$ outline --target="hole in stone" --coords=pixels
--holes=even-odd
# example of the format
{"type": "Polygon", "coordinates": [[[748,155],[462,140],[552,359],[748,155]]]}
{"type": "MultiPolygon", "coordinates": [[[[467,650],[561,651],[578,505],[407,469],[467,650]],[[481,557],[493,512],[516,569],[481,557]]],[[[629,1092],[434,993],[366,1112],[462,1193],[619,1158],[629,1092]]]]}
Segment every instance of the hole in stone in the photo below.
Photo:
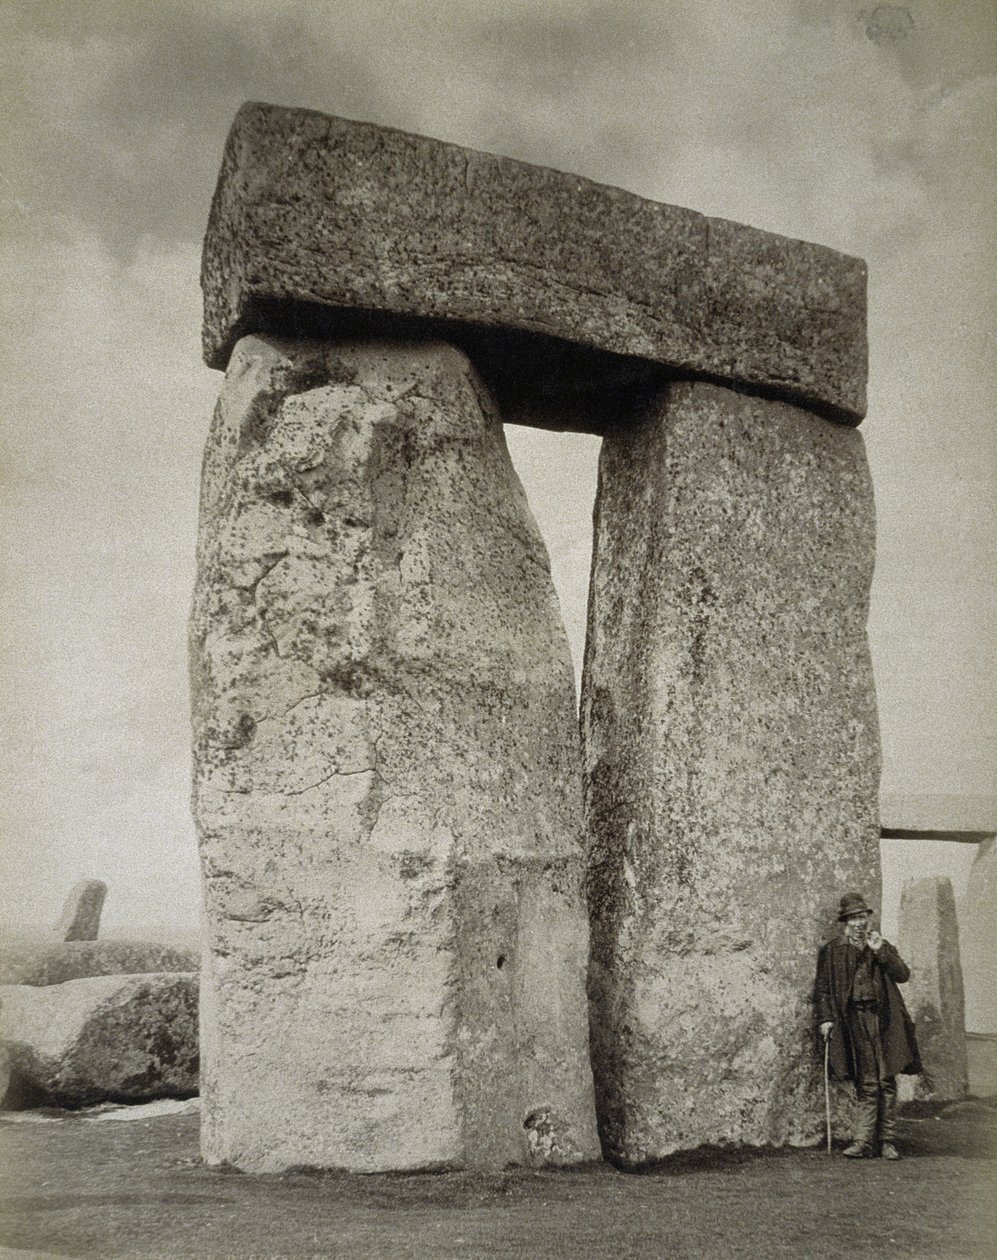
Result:
{"type": "Polygon", "coordinates": [[[271,502],[276,505],[286,507],[291,505],[293,501],[293,496],[291,492],[287,490],[279,490],[272,493],[269,497],[271,502]]]}
{"type": "Polygon", "coordinates": [[[592,433],[557,432],[508,424],[504,425],[508,449],[549,554],[552,580],[557,593],[575,670],[577,692],[580,688],[580,675],[584,649],[592,542],[592,523],[601,439],[592,433]]]}
{"type": "Polygon", "coordinates": [[[507,960],[505,954],[500,954],[497,958],[496,965],[499,970],[503,969],[507,960]]]}

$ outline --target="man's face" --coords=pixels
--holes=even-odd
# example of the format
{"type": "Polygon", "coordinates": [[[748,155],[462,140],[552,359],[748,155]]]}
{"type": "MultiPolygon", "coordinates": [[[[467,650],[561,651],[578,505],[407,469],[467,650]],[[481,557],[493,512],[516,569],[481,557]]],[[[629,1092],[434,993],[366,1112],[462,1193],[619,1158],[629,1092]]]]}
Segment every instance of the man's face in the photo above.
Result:
{"type": "Polygon", "coordinates": [[[849,916],[844,925],[845,939],[855,944],[864,945],[867,939],[870,917],[869,912],[862,912],[849,916]]]}

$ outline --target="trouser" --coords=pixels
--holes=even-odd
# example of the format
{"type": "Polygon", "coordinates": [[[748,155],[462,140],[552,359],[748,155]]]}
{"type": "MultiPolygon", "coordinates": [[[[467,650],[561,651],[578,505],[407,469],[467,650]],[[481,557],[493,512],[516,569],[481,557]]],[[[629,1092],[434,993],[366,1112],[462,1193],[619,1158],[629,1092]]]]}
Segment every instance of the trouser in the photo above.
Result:
{"type": "Polygon", "coordinates": [[[849,1023],[855,1058],[855,1082],[859,1113],[855,1141],[871,1146],[879,1142],[893,1142],[895,1136],[897,1094],[896,1077],[886,1075],[877,1006],[864,1004],[849,1006],[849,1023]]]}

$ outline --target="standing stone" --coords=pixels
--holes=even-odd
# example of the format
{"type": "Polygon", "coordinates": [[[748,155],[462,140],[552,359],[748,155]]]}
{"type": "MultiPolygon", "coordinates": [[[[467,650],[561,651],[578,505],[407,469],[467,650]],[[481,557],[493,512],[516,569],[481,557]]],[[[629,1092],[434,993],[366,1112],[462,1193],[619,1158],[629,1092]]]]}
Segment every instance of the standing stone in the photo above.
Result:
{"type": "Polygon", "coordinates": [[[970,1031],[997,1036],[997,840],[992,836],[980,844],[970,870],[966,891],[960,900],[958,917],[965,986],[966,1026],[970,1031]]]}
{"type": "Polygon", "coordinates": [[[499,416],[464,355],[440,341],[340,343],[247,337],[234,350],[204,460],[197,583],[191,629],[195,748],[194,807],[200,842],[208,937],[202,974],[202,1149],[206,1160],[260,1173],[301,1165],[373,1170],[577,1161],[598,1156],[586,1027],[581,773],[570,658],[543,545],[508,457],[499,416]]]}
{"type": "Polygon", "coordinates": [[[709,383],[676,382],[649,400],[642,414],[606,437],[601,457],[582,707],[591,854],[588,893],[593,934],[590,972],[591,1030],[600,1130],[606,1155],[627,1166],[705,1144],[799,1144],[818,1140],[824,1117],[811,1001],[818,945],[835,930],[834,914],[841,891],[857,888],[876,901],[879,887],[877,792],[880,759],[872,674],[865,629],[874,551],[873,499],[861,436],[792,405],[748,396],[709,383]]]}
{"type": "Polygon", "coordinates": [[[964,993],[955,902],[951,879],[934,877],[910,883],[902,889],[897,949],[911,970],[911,977],[905,988],[905,1002],[916,1026],[918,1044],[924,1068],[923,1075],[900,1082],[908,1098],[949,1100],[963,1098],[968,1091],[968,1069],[965,1030],[964,993]]]}
{"type": "Polygon", "coordinates": [[[101,914],[108,886],[100,880],[83,880],[72,889],[64,905],[55,933],[59,941],[95,941],[98,936],[101,914]]]}

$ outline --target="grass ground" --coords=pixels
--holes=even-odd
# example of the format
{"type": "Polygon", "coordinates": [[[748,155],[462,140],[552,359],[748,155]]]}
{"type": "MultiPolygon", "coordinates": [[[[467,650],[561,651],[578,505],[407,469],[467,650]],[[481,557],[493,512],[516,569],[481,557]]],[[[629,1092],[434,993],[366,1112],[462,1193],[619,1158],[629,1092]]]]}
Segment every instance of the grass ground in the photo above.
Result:
{"type": "Polygon", "coordinates": [[[771,1153],[709,1153],[676,1157],[651,1171],[627,1175],[602,1164],[571,1170],[490,1174],[376,1175],[319,1174],[254,1177],[208,1170],[198,1162],[196,1114],[106,1123],[66,1115],[52,1123],[0,1123],[1,1256],[198,1257],[341,1257],[353,1260],[488,1260],[511,1257],[617,1260],[696,1257],[806,1258],[980,1258],[997,1256],[997,1129],[997,1110],[981,1104],[963,1104],[940,1117],[927,1107],[910,1109],[902,1123],[903,1161],[849,1161],[817,1150],[771,1153]]]}

